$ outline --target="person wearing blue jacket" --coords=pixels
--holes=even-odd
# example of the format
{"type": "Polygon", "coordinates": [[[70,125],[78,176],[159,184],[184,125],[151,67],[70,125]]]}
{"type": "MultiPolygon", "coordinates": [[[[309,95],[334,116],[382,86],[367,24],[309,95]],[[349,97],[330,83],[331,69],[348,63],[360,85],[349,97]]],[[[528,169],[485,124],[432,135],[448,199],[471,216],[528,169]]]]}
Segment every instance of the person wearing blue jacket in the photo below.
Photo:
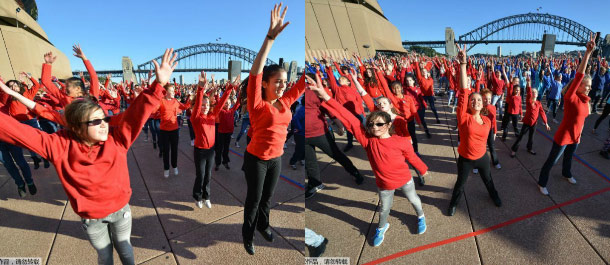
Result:
{"type": "Polygon", "coordinates": [[[598,61],[597,68],[593,77],[592,82],[592,86],[589,95],[593,103],[592,108],[592,112],[597,112],[598,104],[602,98],[602,94],[605,86],[606,75],[608,75],[606,67],[601,66],[601,61],[598,61]]]}
{"type": "Polygon", "coordinates": [[[292,121],[294,132],[293,136],[296,144],[295,150],[289,162],[291,167],[296,170],[296,163],[305,159],[305,108],[302,104],[297,107],[295,114],[292,119],[292,121]]]}
{"type": "Polygon", "coordinates": [[[555,79],[550,82],[549,91],[547,98],[547,108],[552,110],[553,116],[553,122],[558,123],[559,123],[556,119],[557,109],[559,101],[561,98],[561,93],[563,86],[562,82],[562,77],[561,73],[558,72],[554,74],[555,78],[555,79]]]}

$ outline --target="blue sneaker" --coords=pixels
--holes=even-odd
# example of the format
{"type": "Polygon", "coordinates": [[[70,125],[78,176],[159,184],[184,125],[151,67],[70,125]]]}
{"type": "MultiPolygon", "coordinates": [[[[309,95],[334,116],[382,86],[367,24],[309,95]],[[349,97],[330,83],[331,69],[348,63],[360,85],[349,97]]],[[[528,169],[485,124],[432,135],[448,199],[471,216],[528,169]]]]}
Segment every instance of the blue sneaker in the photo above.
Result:
{"type": "Polygon", "coordinates": [[[387,231],[389,227],[389,223],[385,223],[387,224],[382,228],[378,228],[376,229],[376,233],[374,239],[373,245],[376,247],[382,244],[384,237],[385,232],[387,231]]]}
{"type": "Polygon", "coordinates": [[[426,224],[425,217],[420,217],[422,218],[418,218],[418,234],[423,234],[426,230],[427,228],[426,224]]]}

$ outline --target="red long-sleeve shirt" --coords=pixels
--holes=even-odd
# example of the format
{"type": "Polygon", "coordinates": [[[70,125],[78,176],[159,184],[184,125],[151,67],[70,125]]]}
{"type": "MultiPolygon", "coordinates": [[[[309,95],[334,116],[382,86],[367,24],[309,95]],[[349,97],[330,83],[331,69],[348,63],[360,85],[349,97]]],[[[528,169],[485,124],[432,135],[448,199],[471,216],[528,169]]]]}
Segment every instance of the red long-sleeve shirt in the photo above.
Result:
{"type": "Polygon", "coordinates": [[[267,160],[281,156],[283,153],[283,145],[286,139],[287,132],[287,128],[292,119],[290,107],[305,91],[305,82],[304,75],[300,78],[298,82],[281,97],[277,101],[281,106],[281,110],[262,99],[262,74],[250,75],[247,90],[247,106],[250,116],[252,136],[250,144],[248,144],[246,151],[262,160],[267,160]]]}
{"type": "Polygon", "coordinates": [[[417,79],[419,83],[424,96],[434,96],[433,81],[433,77],[425,78],[424,77],[421,73],[420,67],[418,62],[415,62],[415,72],[417,79]]]}
{"type": "Polygon", "coordinates": [[[138,98],[122,117],[119,125],[109,132],[107,141],[99,143],[90,147],[75,139],[70,132],[63,130],[53,134],[49,134],[21,123],[0,112],[0,121],[3,125],[0,129],[0,141],[30,149],[52,162],[55,166],[58,176],[69,199],[74,212],[82,218],[91,219],[100,219],[120,209],[128,203],[132,193],[127,162],[127,150],[136,139],[149,115],[158,105],[164,89],[155,82],[152,89],[144,95],[138,98]]]}
{"type": "Polygon", "coordinates": [[[522,115],[522,106],[521,95],[513,95],[513,85],[509,84],[507,88],[507,113],[512,114],[517,114],[522,115]]]}
{"type": "Polygon", "coordinates": [[[178,100],[174,98],[170,99],[162,99],[159,107],[160,125],[160,130],[169,131],[178,130],[178,124],[177,117],[179,110],[184,110],[190,108],[190,100],[188,100],[186,104],[181,104],[178,100]]]}
{"type": "Polygon", "coordinates": [[[526,105],[526,111],[525,115],[522,120],[523,124],[527,125],[532,126],[537,122],[539,116],[542,117],[544,124],[547,124],[547,119],[543,108],[541,102],[536,100],[533,96],[531,90],[531,88],[528,84],[527,88],[526,105]]]}
{"type": "MultiPolygon", "coordinates": [[[[69,96],[64,92],[60,91],[51,80],[52,65],[44,63],[42,68],[41,81],[43,85],[46,89],[47,93],[58,99],[62,107],[62,108],[73,101],[75,99],[69,96]]],[[[89,60],[83,61],[88,72],[91,78],[91,82],[89,91],[90,95],[96,99],[100,98],[99,97],[99,81],[96,73],[94,69],[89,60]]]]}
{"type": "Polygon", "coordinates": [[[324,112],[325,110],[321,108],[321,101],[313,91],[308,89],[304,91],[305,95],[304,101],[305,109],[305,137],[310,138],[317,137],[325,134],[328,130],[326,119],[324,112]]]}
{"type": "MultiPolygon", "coordinates": [[[[233,133],[234,129],[234,114],[238,107],[239,108],[240,103],[238,101],[233,107],[229,109],[224,109],[223,107],[220,111],[219,115],[219,123],[218,132],[221,133],[233,133]]],[[[225,93],[227,93],[226,90],[225,93]]]]}
{"type": "MultiPolygon", "coordinates": [[[[19,121],[26,121],[35,117],[30,113],[27,107],[17,100],[10,98],[8,105],[9,114],[14,118],[19,121]]],[[[39,83],[34,79],[30,78],[34,85],[30,88],[25,90],[23,96],[31,100],[35,97],[39,87],[39,83]]]]}
{"type": "Polygon", "coordinates": [[[489,133],[491,129],[491,122],[487,116],[480,116],[484,124],[480,124],[475,120],[474,116],[467,112],[467,108],[468,103],[467,101],[468,97],[471,93],[471,91],[467,89],[463,89],[458,98],[458,105],[457,109],[458,127],[460,134],[460,143],[458,147],[458,153],[463,157],[470,160],[476,160],[485,155],[487,146],[486,144],[489,133]]]}
{"type": "Polygon", "coordinates": [[[491,73],[489,73],[491,84],[491,90],[494,94],[495,95],[502,95],[504,90],[505,85],[505,81],[495,76],[495,71],[494,73],[492,68],[491,73]]]}
{"type": "Polygon", "coordinates": [[[584,77],[583,73],[576,73],[571,85],[566,92],[564,96],[564,116],[558,129],[555,134],[554,139],[555,143],[562,145],[572,144],[581,142],[580,141],[585,119],[590,113],[589,104],[590,99],[588,96],[578,93],[577,91],[584,77]]]}
{"type": "Polygon", "coordinates": [[[221,99],[214,107],[215,108],[209,110],[207,116],[201,112],[201,107],[204,95],[203,88],[198,88],[195,101],[191,115],[191,121],[195,137],[194,146],[200,149],[209,149],[213,147],[215,143],[215,120],[222,107],[228,99],[231,89],[227,90],[221,99]]]}
{"type": "Polygon", "coordinates": [[[328,66],[327,70],[327,74],[329,78],[329,85],[333,93],[336,100],[353,113],[353,115],[359,115],[364,114],[364,109],[362,105],[362,99],[360,95],[356,90],[349,86],[341,86],[337,84],[331,69],[328,66]]]}
{"type": "Polygon", "coordinates": [[[419,157],[415,154],[409,138],[393,135],[391,137],[383,139],[367,135],[359,120],[337,102],[336,100],[331,99],[322,103],[325,108],[339,119],[344,125],[346,129],[350,131],[367,152],[367,156],[376,178],[376,183],[379,188],[383,190],[394,190],[404,185],[412,179],[408,164],[404,162],[405,159],[418,170],[421,174],[425,174],[428,168],[419,157]]]}
{"type": "Polygon", "coordinates": [[[487,116],[491,122],[491,129],[493,129],[495,135],[496,132],[497,134],[497,127],[496,112],[496,108],[494,105],[490,104],[489,104],[484,107],[488,110],[487,116]]]}

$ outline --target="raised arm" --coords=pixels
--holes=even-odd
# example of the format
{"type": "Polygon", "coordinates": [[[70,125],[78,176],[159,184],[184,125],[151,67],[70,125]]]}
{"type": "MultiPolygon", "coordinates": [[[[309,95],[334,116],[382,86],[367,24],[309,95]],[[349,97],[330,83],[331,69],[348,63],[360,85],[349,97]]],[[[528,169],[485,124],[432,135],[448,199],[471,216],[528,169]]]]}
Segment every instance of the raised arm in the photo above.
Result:
{"type": "Polygon", "coordinates": [[[595,42],[596,34],[594,35],[591,31],[590,35],[590,39],[586,46],[586,50],[583,58],[578,66],[577,73],[566,93],[564,97],[569,98],[576,93],[576,91],[580,85],[584,76],[587,65],[590,58],[591,54],[595,48],[595,42]]]}
{"type": "Polygon", "coordinates": [[[89,74],[90,78],[90,87],[89,91],[90,95],[97,99],[99,96],[99,80],[97,74],[94,69],[90,62],[85,55],[82,50],[79,44],[77,44],[73,46],[74,56],[75,56],[82,59],[85,66],[89,74]]]}
{"type": "Polygon", "coordinates": [[[230,95],[232,88],[230,88],[224,92],[223,95],[217,103],[214,108],[211,115],[217,116],[219,112],[220,112],[224,105],[227,101],[230,95]]]}
{"type": "Polygon", "coordinates": [[[464,45],[462,50],[456,43],[458,53],[457,57],[460,62],[460,74],[459,72],[460,80],[460,84],[462,91],[458,98],[457,114],[458,120],[458,124],[465,120],[465,115],[467,115],[467,99],[470,92],[469,87],[467,83],[466,64],[467,64],[466,59],[467,58],[466,53],[466,46],[464,45]]]}
{"type": "MultiPolygon", "coordinates": [[[[282,97],[279,100],[283,102],[286,106],[289,106],[293,104],[305,91],[305,81],[304,76],[306,75],[302,75],[301,77],[294,86],[284,93],[282,97]]],[[[354,83],[358,83],[357,81],[355,82],[351,82],[354,83]]]]}
{"type": "Polygon", "coordinates": [[[287,10],[286,6],[280,16],[280,12],[282,7],[282,3],[280,3],[279,6],[276,4],[271,12],[271,16],[270,25],[267,34],[259,51],[253,63],[251,68],[250,75],[257,75],[262,73],[267,58],[272,45],[275,39],[284,29],[290,22],[283,23],[287,10]]]}

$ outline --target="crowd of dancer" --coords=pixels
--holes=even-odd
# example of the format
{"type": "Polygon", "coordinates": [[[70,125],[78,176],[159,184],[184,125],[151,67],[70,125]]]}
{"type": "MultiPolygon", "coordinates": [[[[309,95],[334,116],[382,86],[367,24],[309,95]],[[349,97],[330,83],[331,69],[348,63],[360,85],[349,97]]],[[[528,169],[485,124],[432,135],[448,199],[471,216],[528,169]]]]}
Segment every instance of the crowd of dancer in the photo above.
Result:
{"type": "MultiPolygon", "coordinates": [[[[40,79],[23,72],[18,80],[0,80],[0,119],[4,125],[0,130],[1,161],[15,182],[20,197],[26,197],[26,186],[32,196],[38,192],[22,148],[29,149],[36,170],[43,161],[45,169],[53,164],[74,211],[81,219],[88,239],[97,252],[99,264],[112,264],[114,246],[123,264],[134,264],[133,250],[130,241],[132,221],[129,203],[132,193],[127,166],[127,151],[144,129],[144,141],[149,141],[149,131],[152,136],[152,149],[158,149],[163,161],[163,177],[168,178],[171,170],[178,176],[177,155],[180,128],[186,117],[194,153],[195,174],[192,195],[198,208],[211,208],[210,195],[210,183],[213,167],[218,171],[221,164],[230,170],[229,148],[238,117],[243,117],[242,126],[235,142],[236,148],[243,133],[247,135],[243,166],[247,186],[242,233],[245,250],[252,256],[255,252],[253,244],[254,231],[258,230],[266,241],[273,241],[273,233],[269,226],[270,204],[282,167],[281,159],[288,140],[289,126],[295,142],[304,143],[304,107],[296,107],[305,90],[305,81],[303,77],[297,82],[287,82],[287,72],[278,65],[264,65],[275,38],[290,24],[284,21],[287,9],[280,4],[272,9],[270,26],[248,76],[243,82],[238,77],[225,84],[216,83],[213,74],[209,81],[205,72],[200,72],[198,84],[180,85],[169,80],[178,63],[173,49],[167,49],[159,63],[154,59],[155,80],[151,82],[153,71],[139,83],[127,82],[113,83],[108,75],[102,83],[79,45],[73,47],[75,56],[81,58],[85,65],[90,79],[84,74],[61,81],[52,76],[52,66],[56,59],[52,52],[45,54],[40,79]]],[[[296,148],[290,163],[293,168],[304,159],[305,153],[302,147],[296,148]]]]}
{"type": "MultiPolygon", "coordinates": [[[[591,58],[595,45],[593,33],[583,55],[534,58],[530,56],[508,57],[466,56],[466,47],[457,47],[457,57],[429,57],[413,53],[364,59],[355,54],[350,58],[331,58],[325,55],[306,63],[310,88],[306,91],[305,106],[307,121],[305,147],[307,160],[306,173],[308,181],[305,199],[310,198],[325,187],[321,179],[315,156],[316,147],[338,162],[360,184],[364,180],[345,153],[352,149],[354,136],[366,153],[375,177],[380,201],[378,227],[373,239],[373,246],[380,246],[389,227],[387,219],[392,204],[394,191],[400,189],[412,204],[418,217],[418,234],[426,231],[426,220],[409,168],[414,167],[419,185],[425,185],[424,176],[428,175],[428,168],[419,153],[417,123],[427,138],[433,138],[425,120],[426,108],[430,109],[437,123],[441,123],[435,104],[437,96],[447,95],[447,104],[450,109],[449,121],[455,117],[458,136],[457,178],[447,212],[449,216],[454,215],[470,172],[480,175],[495,206],[502,207],[502,201],[498,189],[494,186],[491,167],[502,168],[494,147],[497,134],[505,143],[511,126],[515,137],[510,147],[510,158],[522,155],[518,152],[520,143],[527,133],[527,154],[536,156],[534,136],[539,119],[547,131],[556,126],[552,149],[538,177],[538,190],[548,196],[547,184],[550,170],[563,154],[563,176],[570,184],[577,184],[570,168],[572,157],[581,140],[585,117],[603,107],[603,111],[591,130],[595,134],[602,121],[610,114],[610,75],[607,71],[608,63],[600,57],[591,58]],[[347,130],[347,143],[343,152],[337,146],[333,133],[341,134],[347,130]],[[550,125],[547,119],[547,112],[551,115],[554,125],[550,125]],[[563,118],[559,122],[558,113],[562,110],[563,118]]],[[[601,156],[608,159],[609,137],[600,152],[601,156]]]]}

